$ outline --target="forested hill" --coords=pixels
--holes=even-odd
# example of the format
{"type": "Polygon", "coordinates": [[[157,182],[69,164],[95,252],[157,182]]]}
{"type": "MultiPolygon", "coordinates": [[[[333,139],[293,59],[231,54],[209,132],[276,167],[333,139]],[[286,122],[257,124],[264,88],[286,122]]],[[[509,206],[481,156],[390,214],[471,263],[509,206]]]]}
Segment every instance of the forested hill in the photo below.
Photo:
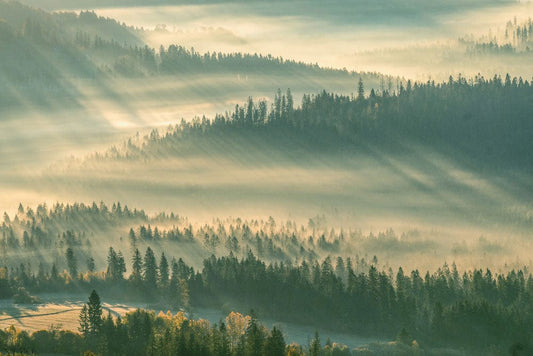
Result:
{"type": "Polygon", "coordinates": [[[365,93],[363,81],[359,85],[358,97],[338,95],[325,92],[313,95],[304,95],[301,106],[296,107],[291,93],[282,94],[279,90],[270,106],[264,101],[254,102],[251,97],[243,106],[237,105],[233,112],[217,116],[212,120],[204,118],[182,123],[163,134],[155,131],[142,139],[131,139],[121,148],[115,147],[106,153],[107,157],[125,159],[177,156],[208,151],[212,154],[229,154],[233,151],[247,149],[280,149],[290,156],[296,154],[290,150],[304,149],[323,153],[332,150],[336,152],[367,152],[373,148],[384,149],[397,154],[407,153],[413,147],[438,151],[459,162],[486,169],[508,168],[530,172],[533,167],[529,153],[533,148],[533,87],[526,79],[496,76],[490,80],[479,76],[471,81],[461,77],[444,83],[407,83],[406,87],[400,86],[398,92],[365,93]],[[222,147],[212,144],[219,141],[232,143],[222,147]]]}
{"type": "MultiPolygon", "coordinates": [[[[326,72],[330,74],[345,75],[349,73],[345,70],[321,68],[315,65],[298,62],[268,55],[237,53],[198,53],[193,49],[184,47],[177,44],[155,49],[148,46],[142,39],[143,29],[131,27],[110,18],[101,17],[92,11],[49,13],[23,5],[17,2],[7,2],[3,0],[0,3],[0,17],[2,23],[0,40],[2,44],[7,45],[15,41],[19,45],[31,45],[36,53],[47,49],[57,52],[69,50],[92,62],[94,69],[119,75],[134,76],[183,73],[193,70],[238,70],[244,74],[248,71],[297,70],[312,72],[326,72]]],[[[12,51],[11,55],[17,56],[16,51],[12,51]]]]}
{"type": "MultiPolygon", "coordinates": [[[[308,76],[319,77],[325,80],[342,80],[355,82],[360,75],[377,86],[388,78],[375,74],[359,74],[343,70],[322,68],[318,66],[271,56],[267,54],[224,53],[200,53],[191,48],[186,48],[177,44],[155,49],[147,45],[142,38],[145,30],[127,26],[113,19],[100,17],[92,11],[50,13],[23,5],[17,2],[0,0],[0,76],[4,84],[0,90],[0,102],[13,104],[25,97],[31,102],[39,102],[38,94],[47,95],[51,90],[55,93],[54,100],[66,96],[78,99],[83,88],[74,87],[72,80],[89,79],[98,83],[111,79],[151,77],[160,81],[167,77],[199,75],[227,74],[244,77],[256,73],[261,76],[270,75],[274,81],[276,76],[301,78],[302,83],[308,76]]],[[[106,83],[101,86],[113,87],[106,83]]],[[[121,95],[118,89],[116,95],[121,95]]]]}

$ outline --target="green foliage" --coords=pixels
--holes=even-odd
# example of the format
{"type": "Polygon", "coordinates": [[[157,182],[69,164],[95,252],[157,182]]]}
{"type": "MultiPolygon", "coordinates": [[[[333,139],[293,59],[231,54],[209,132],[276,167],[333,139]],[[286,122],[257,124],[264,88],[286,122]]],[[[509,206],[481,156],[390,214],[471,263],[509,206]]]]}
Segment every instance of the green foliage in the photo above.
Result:
{"type": "Polygon", "coordinates": [[[143,279],[145,288],[148,293],[153,293],[156,288],[156,284],[158,277],[157,265],[155,257],[152,248],[148,247],[145,254],[143,264],[143,279]]]}
{"type": "Polygon", "coordinates": [[[38,297],[30,295],[30,293],[23,287],[19,287],[13,296],[13,300],[15,303],[22,304],[36,304],[40,303],[40,301],[38,297]]]}
{"type": "Polygon", "coordinates": [[[264,141],[270,146],[278,146],[290,151],[302,144],[318,152],[358,151],[365,152],[374,148],[393,153],[409,151],[408,146],[414,144],[434,150],[456,161],[480,169],[510,168],[530,171],[533,167],[526,153],[533,149],[528,133],[533,131],[533,121],[529,119],[533,112],[533,87],[528,81],[521,78],[514,78],[503,81],[500,75],[490,79],[479,76],[468,80],[460,76],[445,83],[407,83],[406,87],[400,85],[397,91],[391,92],[384,89],[365,98],[361,81],[357,98],[324,92],[314,95],[304,95],[300,107],[295,109],[290,106],[289,93],[283,94],[279,90],[275,95],[271,111],[261,110],[267,104],[261,101],[257,104],[251,99],[243,106],[237,105],[233,112],[215,116],[212,121],[204,118],[182,123],[164,134],[155,131],[137,143],[128,142],[123,151],[111,150],[104,155],[109,159],[153,159],[164,154],[181,155],[192,151],[201,139],[208,141],[223,134],[226,140],[233,136],[250,139],[250,144],[264,141]]]}
{"type": "Polygon", "coordinates": [[[319,335],[317,330],[315,333],[315,334],[314,338],[313,338],[309,347],[309,352],[310,356],[320,356],[321,354],[322,349],[320,340],[319,335]]]}
{"type": "MultiPolygon", "coordinates": [[[[186,264],[183,259],[167,258],[165,253],[157,262],[153,251],[148,245],[143,259],[137,247],[133,254],[131,276],[120,280],[121,263],[125,263],[121,254],[110,248],[107,272],[93,272],[90,277],[72,281],[53,266],[50,273],[41,265],[36,275],[27,264],[0,268],[0,281],[7,296],[23,287],[27,294],[46,291],[65,292],[98,288],[115,297],[148,302],[183,311],[196,307],[223,307],[230,311],[229,306],[254,307],[264,315],[284,321],[316,325],[345,332],[390,338],[397,336],[398,343],[410,348],[419,342],[425,345],[455,346],[475,349],[489,347],[508,349],[513,344],[526,346],[533,329],[533,278],[527,270],[513,270],[503,273],[477,269],[460,274],[455,265],[445,265],[433,272],[379,270],[377,258],[342,258],[331,255],[320,260],[314,255],[298,255],[303,248],[325,253],[344,250],[346,239],[364,238],[345,232],[342,238],[334,233],[328,238],[318,232],[318,223],[313,222],[307,230],[269,220],[262,225],[239,220],[230,225],[206,226],[196,229],[187,222],[168,231],[157,231],[148,225],[133,229],[136,243],[156,246],[164,242],[197,243],[205,247],[205,240],[221,242],[219,248],[234,239],[241,245],[251,247],[246,255],[237,255],[230,251],[228,256],[206,258],[197,270],[186,264]],[[302,257],[299,262],[257,258],[253,251],[260,251],[265,257],[277,256],[266,252],[270,245],[302,257]],[[320,234],[320,238],[304,239],[308,234],[320,234]],[[275,230],[276,225],[282,226],[281,230],[275,230]]],[[[244,324],[242,333],[236,336],[217,329],[216,348],[222,350],[230,349],[253,355],[258,349],[281,350],[281,336],[274,329],[270,334],[253,320],[244,324]]],[[[102,329],[112,329],[109,317],[103,319],[99,296],[94,291],[88,304],[80,314],[80,331],[93,352],[98,352],[113,339],[102,337],[102,329]]],[[[4,242],[23,227],[27,229],[29,238],[48,235],[38,232],[54,226],[52,212],[40,206],[36,211],[23,209],[8,225],[5,221],[0,228],[4,242]]],[[[148,332],[154,322],[152,315],[140,313],[132,315],[123,321],[133,323],[141,338],[131,335],[134,344],[139,343],[136,349],[165,347],[167,336],[151,337],[148,332]]],[[[176,347],[186,348],[197,343],[187,332],[176,340],[176,347]]],[[[125,214],[123,209],[100,206],[97,214],[125,214]]],[[[74,253],[79,254],[74,235],[65,234],[74,253]]],[[[127,330],[114,322],[117,331],[113,338],[126,337],[127,330]]],[[[392,239],[393,232],[389,231],[377,237],[364,237],[365,241],[375,239],[392,239]]],[[[82,219],[85,214],[94,214],[92,210],[76,211],[77,218],[82,219]]],[[[335,346],[329,343],[324,347],[333,352],[335,346]]],[[[64,212],[57,215],[60,220],[64,218],[64,212]]]]}
{"type": "Polygon", "coordinates": [[[90,295],[87,305],[87,310],[88,330],[90,336],[96,336],[101,332],[103,322],[102,317],[103,312],[99,297],[95,290],[93,290],[90,295]]]}
{"type": "Polygon", "coordinates": [[[75,279],[78,277],[77,262],[77,260],[71,247],[67,247],[66,254],[67,264],[70,276],[75,279]]]}
{"type": "Polygon", "coordinates": [[[78,329],[81,334],[85,337],[89,336],[90,330],[90,325],[88,312],[88,308],[87,304],[84,304],[80,312],[79,319],[79,321],[80,325],[78,329]]]}
{"type": "Polygon", "coordinates": [[[115,282],[119,282],[124,280],[124,274],[126,271],[126,265],[125,260],[121,252],[116,253],[114,249],[110,246],[107,259],[108,266],[106,272],[106,278],[107,278],[115,282]]]}
{"type": "Polygon", "coordinates": [[[413,339],[409,333],[405,328],[402,328],[396,337],[396,341],[397,341],[404,344],[409,346],[412,344],[413,340],[413,339]]]}
{"type": "Polygon", "coordinates": [[[286,344],[281,330],[274,326],[271,331],[269,336],[267,337],[264,348],[264,354],[274,356],[281,356],[286,355],[286,344]]]}

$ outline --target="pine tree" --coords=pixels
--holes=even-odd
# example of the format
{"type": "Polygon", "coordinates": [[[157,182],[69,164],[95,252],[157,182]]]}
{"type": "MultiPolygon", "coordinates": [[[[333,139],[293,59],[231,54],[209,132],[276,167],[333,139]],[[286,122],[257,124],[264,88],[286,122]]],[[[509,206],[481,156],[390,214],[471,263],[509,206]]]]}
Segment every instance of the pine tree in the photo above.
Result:
{"type": "Polygon", "coordinates": [[[181,278],[179,286],[179,292],[181,304],[182,307],[187,310],[189,307],[189,288],[186,280],[181,278]]]}
{"type": "Polygon", "coordinates": [[[321,347],[320,340],[319,336],[318,331],[315,331],[315,336],[311,342],[310,348],[309,350],[310,356],[320,356],[321,352],[321,347]]]}
{"type": "Polygon", "coordinates": [[[135,247],[136,243],[136,238],[135,233],[133,229],[134,228],[130,228],[129,235],[129,239],[132,246],[135,247]]]}
{"type": "Polygon", "coordinates": [[[55,263],[53,263],[51,269],[50,275],[50,279],[53,281],[57,281],[59,277],[58,275],[58,271],[56,266],[55,263]]]}
{"type": "Polygon", "coordinates": [[[221,356],[227,356],[231,355],[230,341],[229,340],[225,323],[221,322],[219,329],[220,334],[221,336],[220,349],[218,354],[221,356]]]}
{"type": "Polygon", "coordinates": [[[89,324],[89,320],[88,309],[87,304],[84,304],[80,312],[79,317],[79,321],[80,325],[78,329],[81,334],[86,338],[89,334],[89,329],[90,331],[89,324]]]}
{"type": "Polygon", "coordinates": [[[361,78],[359,78],[358,87],[358,92],[357,99],[360,100],[364,99],[364,92],[365,94],[363,82],[361,78]]]}
{"type": "Polygon", "coordinates": [[[77,278],[78,274],[77,267],[77,260],[72,249],[73,248],[68,247],[66,251],[67,266],[69,271],[70,276],[73,278],[77,278]]]}
{"type": "Polygon", "coordinates": [[[87,268],[88,272],[94,272],[96,268],[95,263],[95,261],[93,257],[88,257],[87,260],[87,268]]]}
{"type": "Polygon", "coordinates": [[[285,351],[286,345],[282,332],[275,325],[272,330],[265,343],[264,352],[265,355],[274,356],[283,356],[287,353],[285,351]]]}
{"type": "Polygon", "coordinates": [[[89,326],[89,333],[92,335],[97,335],[101,331],[102,323],[103,323],[102,314],[103,313],[100,298],[94,289],[90,295],[89,300],[87,304],[87,311],[89,326]]]}
{"type": "Polygon", "coordinates": [[[136,248],[133,255],[132,260],[132,273],[129,279],[137,283],[141,281],[142,277],[142,267],[143,269],[142,259],[141,255],[138,249],[136,248]]]}
{"type": "Polygon", "coordinates": [[[153,251],[149,246],[147,249],[144,258],[144,274],[143,274],[145,286],[148,291],[154,291],[156,287],[157,277],[157,266],[155,257],[153,251]]]}
{"type": "Polygon", "coordinates": [[[252,356],[259,356],[262,354],[263,346],[265,339],[264,335],[261,329],[261,325],[260,325],[253,311],[250,314],[250,319],[246,330],[245,337],[246,337],[245,344],[245,355],[252,356]]]}
{"type": "Polygon", "coordinates": [[[168,287],[169,279],[169,265],[164,253],[162,253],[159,266],[160,286],[161,288],[165,289],[168,287]]]}

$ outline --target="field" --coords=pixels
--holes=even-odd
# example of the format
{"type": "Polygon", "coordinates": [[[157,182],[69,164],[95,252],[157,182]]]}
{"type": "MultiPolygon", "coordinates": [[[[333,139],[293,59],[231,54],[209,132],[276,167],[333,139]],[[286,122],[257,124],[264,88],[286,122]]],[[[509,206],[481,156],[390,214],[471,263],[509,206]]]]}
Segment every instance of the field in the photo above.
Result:
{"type": "MultiPolygon", "coordinates": [[[[77,300],[72,297],[67,298],[56,296],[45,296],[41,298],[42,304],[16,304],[11,300],[0,300],[0,328],[7,328],[12,325],[19,329],[25,330],[31,332],[39,330],[46,330],[54,328],[76,331],[79,325],[78,317],[83,304],[80,298],[77,300]]],[[[103,303],[104,313],[111,312],[113,316],[122,315],[143,305],[129,305],[114,303],[103,303]]]]}
{"type": "MultiPolygon", "coordinates": [[[[13,326],[18,329],[30,332],[55,329],[77,331],[79,324],[79,313],[84,303],[82,296],[46,295],[40,296],[42,304],[16,304],[11,300],[0,300],[0,330],[13,326]]],[[[324,342],[329,338],[335,342],[344,344],[352,348],[383,340],[340,333],[314,327],[310,325],[302,325],[290,323],[284,323],[269,319],[262,319],[266,327],[271,328],[275,325],[282,330],[287,343],[295,342],[307,346],[313,338],[316,330],[324,342]]],[[[130,303],[126,304],[113,302],[109,303],[102,303],[105,316],[109,311],[114,316],[123,315],[137,308],[151,309],[148,305],[140,303],[130,303]]],[[[206,319],[212,324],[217,323],[226,317],[220,310],[201,308],[194,311],[190,316],[195,319],[206,319]]],[[[165,311],[154,309],[156,313],[165,311]]],[[[171,310],[171,314],[177,311],[171,310]]]]}

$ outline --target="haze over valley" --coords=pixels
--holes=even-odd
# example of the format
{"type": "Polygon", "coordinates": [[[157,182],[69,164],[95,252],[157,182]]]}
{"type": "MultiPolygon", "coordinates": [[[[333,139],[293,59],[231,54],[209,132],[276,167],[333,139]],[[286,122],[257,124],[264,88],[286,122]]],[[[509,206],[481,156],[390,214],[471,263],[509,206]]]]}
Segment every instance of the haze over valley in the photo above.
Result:
{"type": "Polygon", "coordinates": [[[533,3],[518,1],[447,1],[397,0],[368,2],[356,0],[238,1],[122,1],[0,0],[0,212],[0,349],[0,353],[131,355],[246,355],[531,354],[533,318],[533,281],[532,270],[533,194],[533,3]]]}

